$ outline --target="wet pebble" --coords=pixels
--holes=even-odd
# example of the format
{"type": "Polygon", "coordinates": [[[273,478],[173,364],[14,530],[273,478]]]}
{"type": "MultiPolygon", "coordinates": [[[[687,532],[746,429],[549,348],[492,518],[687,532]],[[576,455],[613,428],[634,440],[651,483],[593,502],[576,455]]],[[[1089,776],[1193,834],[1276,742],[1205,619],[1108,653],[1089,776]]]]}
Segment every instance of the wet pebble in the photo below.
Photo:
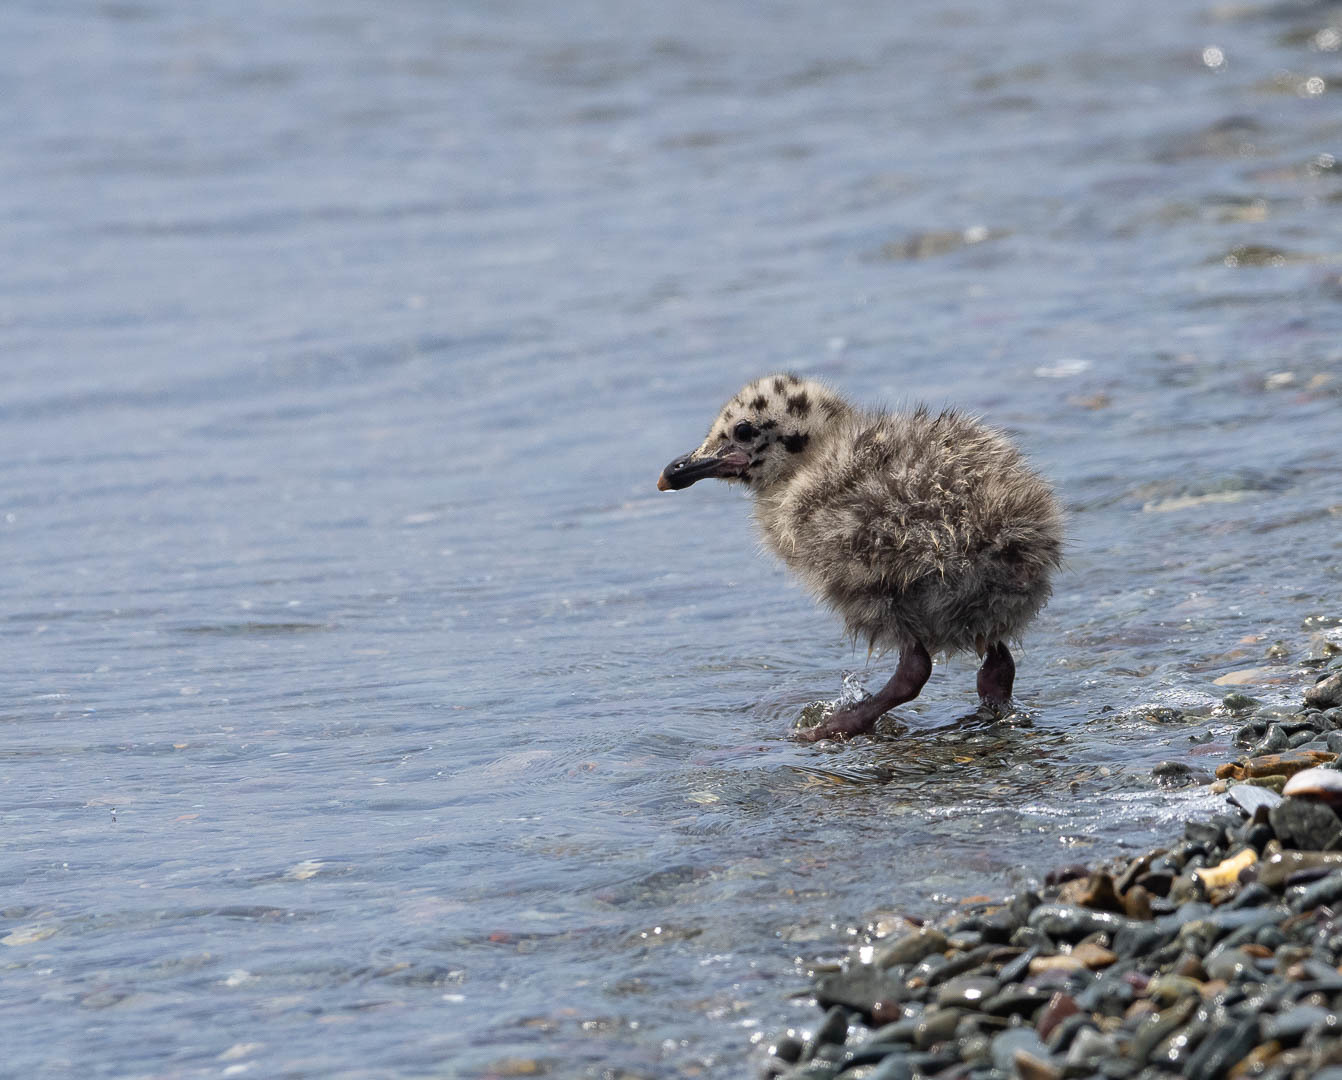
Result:
{"type": "MultiPolygon", "coordinates": [[[[892,941],[875,943],[875,961],[821,976],[814,997],[829,1011],[808,1043],[779,1039],[772,1074],[798,1080],[835,1076],[911,1080],[935,1076],[953,1080],[1061,1080],[1072,1077],[1149,1080],[1176,1075],[1188,1080],[1299,1080],[1324,1076],[1342,1055],[1342,895],[1342,777],[1335,760],[1342,747],[1342,703],[1309,710],[1267,709],[1229,694],[1222,706],[1246,717],[1237,741],[1261,749],[1266,742],[1309,740],[1309,747],[1256,754],[1216,770],[1229,787],[1223,811],[1187,821],[1166,847],[1112,864],[1061,866],[1036,887],[1001,901],[976,900],[892,941]],[[859,1016],[874,1028],[865,1038],[847,1039],[859,1016]]],[[[1157,775],[1177,780],[1193,774],[1163,763],[1157,775]]]]}
{"type": "Polygon", "coordinates": [[[1304,851],[1336,850],[1342,840],[1342,822],[1331,809],[1310,799],[1288,797],[1269,811],[1269,821],[1276,836],[1284,846],[1304,851]]]}

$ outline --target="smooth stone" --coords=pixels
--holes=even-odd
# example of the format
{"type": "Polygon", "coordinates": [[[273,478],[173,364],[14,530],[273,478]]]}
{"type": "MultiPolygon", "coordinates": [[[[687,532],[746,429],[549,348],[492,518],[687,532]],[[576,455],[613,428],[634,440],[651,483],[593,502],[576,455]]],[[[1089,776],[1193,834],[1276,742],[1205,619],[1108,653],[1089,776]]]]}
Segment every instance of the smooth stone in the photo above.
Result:
{"type": "Polygon", "coordinates": [[[794,1064],[799,1061],[803,1052],[804,1045],[802,1041],[791,1036],[783,1036],[771,1047],[770,1051],[773,1056],[788,1064],[794,1064]]]}
{"type": "Polygon", "coordinates": [[[1335,1028],[1339,1022],[1339,1016],[1330,1010],[1317,1005],[1299,1004],[1279,1014],[1265,1019],[1263,1027],[1263,1037],[1270,1040],[1275,1039],[1291,1043],[1298,1042],[1315,1026],[1327,1026],[1335,1028]]]}
{"type": "Polygon", "coordinates": [[[1231,691],[1224,696],[1221,703],[1222,707],[1230,711],[1242,711],[1255,708],[1260,704],[1258,700],[1241,692],[1231,691]]]}
{"type": "Polygon", "coordinates": [[[1309,988],[1321,990],[1331,993],[1342,989],[1342,974],[1330,966],[1315,959],[1307,957],[1290,966],[1286,972],[1286,978],[1296,982],[1308,984],[1309,988]]]}
{"type": "Polygon", "coordinates": [[[1049,1051],[1033,1029],[1022,1027],[1006,1029],[992,1039],[992,1059],[994,1067],[1009,1075],[1013,1071],[1018,1052],[1022,1052],[1042,1062],[1047,1062],[1050,1056],[1049,1051]]]}
{"type": "Polygon", "coordinates": [[[1322,710],[1342,705],[1342,670],[1332,674],[1324,676],[1312,686],[1306,689],[1303,696],[1306,705],[1322,710]]]}
{"type": "Polygon", "coordinates": [[[1040,988],[1031,986],[1009,986],[981,1004],[980,1011],[987,1015],[1000,1017],[1021,1016],[1029,1016],[1046,1004],[1050,997],[1049,992],[1040,988]]]}
{"type": "Polygon", "coordinates": [[[1270,809],[1281,802],[1282,796],[1271,789],[1245,784],[1237,784],[1227,792],[1227,800],[1239,807],[1252,817],[1259,806],[1264,806],[1270,809]]]}
{"type": "Polygon", "coordinates": [[[1287,797],[1269,812],[1269,821],[1277,837],[1285,847],[1311,851],[1337,850],[1342,839],[1342,822],[1332,810],[1315,802],[1299,798],[1287,797]]]}
{"type": "Polygon", "coordinates": [[[1062,1053],[1068,1050],[1078,1033],[1083,1030],[1097,1030],[1094,1019],[1086,1013],[1079,1012],[1067,1017],[1057,1026],[1045,1042],[1054,1054],[1062,1053]]]}
{"type": "Polygon", "coordinates": [[[984,976],[967,975],[948,980],[937,988],[936,1005],[979,1009],[984,1001],[995,995],[1001,989],[998,980],[984,976]]]}
{"type": "Polygon", "coordinates": [[[841,1006],[835,1005],[828,1010],[812,1037],[811,1042],[815,1048],[825,1044],[843,1045],[847,1039],[849,1024],[849,1012],[841,1006]]]}
{"type": "Polygon", "coordinates": [[[1058,991],[1050,997],[1045,1008],[1036,1021],[1036,1031],[1041,1039],[1047,1040],[1057,1027],[1070,1017],[1078,1013],[1079,1009],[1075,1000],[1072,996],[1058,991]]]}
{"type": "Polygon", "coordinates": [[[1207,916],[1204,921],[1223,931],[1236,930],[1248,927],[1257,927],[1279,921],[1285,917],[1285,913],[1257,907],[1231,908],[1222,907],[1207,916]]]}
{"type": "Polygon", "coordinates": [[[1161,1012],[1155,1013],[1140,1024],[1130,1043],[1129,1053],[1138,1062],[1146,1061],[1156,1046],[1176,1029],[1184,1024],[1198,1008],[1201,999],[1187,999],[1161,1012]]]}
{"type": "Polygon", "coordinates": [[[1073,1039],[1066,1056],[1066,1064],[1070,1066],[1085,1066],[1092,1067],[1100,1061],[1117,1057],[1119,1053],[1119,1047],[1115,1041],[1092,1027],[1082,1027],[1073,1039]]]}
{"type": "Polygon", "coordinates": [[[1299,772],[1287,780],[1282,793],[1287,797],[1303,797],[1326,803],[1334,807],[1342,803],[1342,772],[1330,767],[1316,767],[1299,772]]]}
{"type": "Polygon", "coordinates": [[[954,950],[966,952],[978,947],[984,943],[984,936],[982,932],[977,930],[967,930],[958,932],[947,937],[947,947],[954,950]]]}
{"type": "Polygon", "coordinates": [[[1193,768],[1185,763],[1171,760],[1158,763],[1152,770],[1152,776],[1160,787],[1171,790],[1189,786],[1197,782],[1193,768]]]}
{"type": "Polygon", "coordinates": [[[986,963],[998,946],[982,945],[945,962],[927,975],[926,982],[929,987],[937,986],[957,976],[970,972],[986,963]]]}
{"type": "Polygon", "coordinates": [[[1257,971],[1254,957],[1237,948],[1229,948],[1216,950],[1204,959],[1204,967],[1209,977],[1214,980],[1223,980],[1228,983],[1233,982],[1257,971]]]}
{"type": "Polygon", "coordinates": [[[1334,870],[1325,877],[1305,887],[1300,894],[1290,901],[1291,908],[1297,912],[1308,911],[1323,905],[1333,906],[1338,900],[1342,900],[1342,870],[1334,870]]]}
{"type": "Polygon", "coordinates": [[[1239,910],[1259,907],[1273,902],[1276,898],[1275,893],[1259,880],[1243,886],[1235,897],[1222,906],[1222,910],[1239,910]]]}
{"type": "Polygon", "coordinates": [[[917,1025],[920,1017],[911,1017],[884,1025],[872,1031],[864,1044],[912,1043],[914,1038],[917,1025]]]}
{"type": "Polygon", "coordinates": [[[1232,1067],[1240,1062],[1259,1042],[1259,1019],[1255,1016],[1250,1016],[1231,1025],[1214,1028],[1207,1035],[1185,1064],[1182,1075],[1189,1080],[1220,1080],[1232,1067]]]}
{"type": "Polygon", "coordinates": [[[831,1080],[838,1075],[839,1067],[837,1063],[820,1060],[813,1060],[795,1067],[783,1074],[784,1080],[831,1080]]]}
{"type": "Polygon", "coordinates": [[[1031,962],[1040,954],[1039,946],[1032,946],[1019,955],[1002,966],[998,973],[998,979],[1004,986],[1020,981],[1027,973],[1031,962]]]}
{"type": "Polygon", "coordinates": [[[955,1008],[937,1008],[928,1012],[921,1017],[915,1029],[914,1043],[920,1050],[952,1038],[963,1011],[955,1008]]]}
{"type": "Polygon", "coordinates": [[[1258,882],[1274,889],[1282,889],[1290,877],[1301,870],[1319,867],[1342,868],[1342,852],[1316,852],[1284,851],[1275,843],[1264,850],[1263,856],[1258,865],[1258,882]]]}
{"type": "Polygon", "coordinates": [[[1156,977],[1149,982],[1146,991],[1146,996],[1162,1008],[1166,1008],[1184,999],[1199,999],[1204,983],[1193,978],[1171,974],[1156,977]]]}
{"type": "Polygon", "coordinates": [[[897,1003],[908,998],[909,992],[900,979],[871,965],[860,965],[849,970],[827,974],[816,981],[814,991],[818,1004],[826,1008],[839,1004],[861,1012],[870,1018],[879,1003],[897,1003]]]}
{"type": "Polygon", "coordinates": [[[898,964],[915,964],[934,953],[944,952],[948,946],[948,939],[941,931],[931,928],[924,928],[898,939],[877,952],[875,958],[876,965],[884,969],[898,964]]]}
{"type": "Polygon", "coordinates": [[[1063,1073],[1061,1069],[1051,1062],[1043,1060],[1021,1049],[1016,1054],[1014,1062],[1016,1073],[1021,1080],[1061,1080],[1063,1073]]]}
{"type": "Polygon", "coordinates": [[[1280,724],[1272,724],[1268,729],[1266,736],[1259,742],[1252,747],[1252,753],[1260,756],[1291,749],[1290,741],[1280,724]]]}
{"type": "Polygon", "coordinates": [[[1074,946],[1070,954],[1072,958],[1081,962],[1087,969],[1096,970],[1108,967],[1117,961],[1117,954],[1095,942],[1084,941],[1074,946]]]}
{"type": "Polygon", "coordinates": [[[1149,921],[1152,917],[1152,895],[1143,885],[1135,884],[1122,894],[1122,899],[1124,912],[1129,918],[1140,921],[1149,921]]]}
{"type": "Polygon", "coordinates": [[[913,1080],[914,1070],[908,1055],[890,1055],[869,1075],[868,1080],[913,1080]]]}
{"type": "Polygon", "coordinates": [[[1028,925],[1059,939],[1077,941],[1094,933],[1107,933],[1113,935],[1134,927],[1145,929],[1143,925],[1119,915],[1072,905],[1045,903],[1037,907],[1029,916],[1028,925]]]}

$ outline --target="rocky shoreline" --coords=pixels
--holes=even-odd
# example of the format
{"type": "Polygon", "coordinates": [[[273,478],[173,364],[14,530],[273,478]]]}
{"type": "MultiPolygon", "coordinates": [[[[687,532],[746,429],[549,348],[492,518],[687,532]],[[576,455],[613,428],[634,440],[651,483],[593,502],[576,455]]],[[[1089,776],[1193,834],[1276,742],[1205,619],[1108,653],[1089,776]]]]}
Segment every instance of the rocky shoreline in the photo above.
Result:
{"type": "MultiPolygon", "coordinates": [[[[1245,721],[1235,737],[1246,756],[1221,766],[1211,790],[1226,795],[1225,809],[1206,820],[1193,820],[1169,847],[1107,865],[1060,867],[1036,889],[993,900],[977,898],[935,919],[863,944],[842,969],[818,976],[812,990],[824,1017],[808,1032],[789,1032],[770,1047],[764,1075],[792,1080],[1007,1080],[1046,1080],[1262,1077],[1272,1080],[1342,1080],[1342,763],[1342,657],[1333,657],[1297,710],[1267,709],[1238,693],[1223,702],[1245,721]]],[[[1175,761],[1157,768],[1157,778],[1178,781],[1188,768],[1175,761]]]]}

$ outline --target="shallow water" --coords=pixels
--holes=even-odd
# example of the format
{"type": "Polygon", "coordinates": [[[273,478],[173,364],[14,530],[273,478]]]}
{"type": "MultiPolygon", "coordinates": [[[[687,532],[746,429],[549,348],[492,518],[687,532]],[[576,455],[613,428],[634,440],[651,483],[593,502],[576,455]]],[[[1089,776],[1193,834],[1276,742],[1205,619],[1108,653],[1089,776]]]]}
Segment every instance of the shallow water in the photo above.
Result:
{"type": "Polygon", "coordinates": [[[0,1038],[16,1076],[742,1076],[756,1042],[803,1016],[804,972],[880,911],[917,912],[1069,862],[1154,842],[1209,795],[1157,790],[1149,768],[1165,757],[1212,764],[1231,753],[1218,678],[1267,700],[1293,701],[1342,613],[1337,448],[1342,437],[1342,57],[1338,7],[1025,4],[622,4],[240,3],[223,10],[135,1],[9,5],[0,16],[0,171],[0,315],[5,647],[0,1038]],[[653,489],[660,465],[697,442],[719,403],[750,376],[784,366],[822,375],[861,400],[956,402],[1012,429],[1070,506],[1070,564],[1018,661],[1022,714],[1009,724],[971,720],[973,665],[952,659],[880,739],[826,751],[786,740],[806,704],[839,696],[844,669],[886,678],[754,548],[745,501],[709,484],[671,497],[653,489]]]}

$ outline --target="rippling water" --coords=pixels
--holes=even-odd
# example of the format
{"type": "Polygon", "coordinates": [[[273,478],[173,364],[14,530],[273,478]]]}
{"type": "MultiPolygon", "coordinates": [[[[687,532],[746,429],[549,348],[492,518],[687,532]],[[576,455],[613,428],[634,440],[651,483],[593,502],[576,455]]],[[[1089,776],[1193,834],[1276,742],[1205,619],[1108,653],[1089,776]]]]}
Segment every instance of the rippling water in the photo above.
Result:
{"type": "Polygon", "coordinates": [[[1342,613],[1342,409],[1342,14],[1336,4],[800,3],[238,3],[221,8],[142,1],[26,3],[0,13],[0,200],[5,693],[0,856],[0,1033],[15,1076],[743,1076],[753,1041],[801,1016],[805,969],[882,910],[915,912],[1067,862],[1149,842],[1206,795],[1156,790],[1148,771],[1161,758],[1218,761],[1233,722],[1215,707],[1227,685],[1290,702],[1342,613]],[[744,502],[722,488],[659,496],[653,481],[746,378],[783,366],[821,375],[861,400],[956,402],[1013,430],[1070,505],[1070,565],[1018,663],[1023,715],[1009,725],[971,721],[973,666],[952,660],[878,740],[827,751],[786,741],[805,704],[839,696],[843,669],[885,680],[755,547],[744,502]]]}

